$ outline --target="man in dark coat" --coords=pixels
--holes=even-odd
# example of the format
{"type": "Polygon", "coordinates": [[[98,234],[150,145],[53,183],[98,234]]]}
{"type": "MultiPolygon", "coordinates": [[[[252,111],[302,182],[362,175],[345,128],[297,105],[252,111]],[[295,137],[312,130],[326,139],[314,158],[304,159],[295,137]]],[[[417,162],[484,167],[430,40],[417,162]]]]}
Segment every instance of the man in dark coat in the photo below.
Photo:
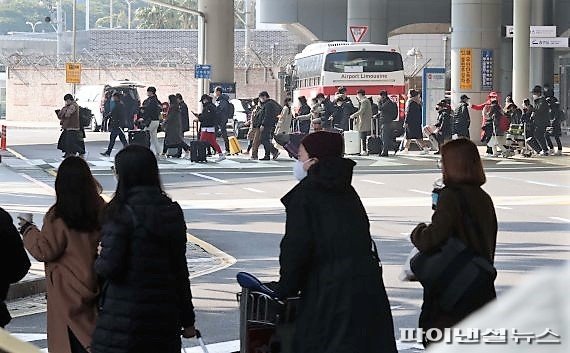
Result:
{"type": "Polygon", "coordinates": [[[183,139],[183,134],[184,132],[188,132],[190,129],[189,111],[188,107],[180,93],[177,93],[176,96],[178,100],[180,112],[181,125],[182,137],[183,139]]]}
{"type": "Polygon", "coordinates": [[[457,134],[457,137],[464,137],[468,139],[470,138],[469,128],[470,126],[469,100],[470,99],[467,95],[463,94],[460,98],[460,103],[455,110],[452,117],[452,136],[457,134]]]}
{"type": "Polygon", "coordinates": [[[533,97],[534,109],[532,117],[534,124],[534,132],[533,134],[541,150],[542,151],[537,151],[542,155],[547,156],[549,153],[549,151],[545,137],[546,129],[550,124],[550,108],[546,100],[543,96],[543,90],[541,86],[534,86],[532,93],[533,97]]]}
{"type": "Polygon", "coordinates": [[[392,131],[393,123],[398,117],[398,108],[396,104],[388,96],[387,91],[380,91],[380,98],[378,104],[378,108],[379,112],[377,116],[378,120],[382,127],[382,150],[380,155],[384,157],[388,157],[388,152],[391,146],[393,141],[392,131]]]}
{"type": "Polygon", "coordinates": [[[300,147],[298,165],[295,169],[295,175],[301,181],[282,200],[287,214],[285,235],[281,242],[280,263],[280,278],[277,291],[282,298],[300,295],[300,304],[296,324],[296,335],[294,339],[294,352],[299,353],[330,352],[376,352],[389,353],[396,352],[392,317],[389,303],[382,278],[382,271],[370,233],[368,217],[359,197],[351,184],[354,162],[342,157],[343,143],[341,134],[322,131],[305,136],[300,147]]]}
{"type": "Polygon", "coordinates": [[[224,141],[226,153],[230,153],[229,141],[227,131],[227,124],[229,119],[233,118],[231,111],[232,110],[230,106],[231,104],[229,101],[229,96],[222,93],[222,87],[217,86],[214,91],[214,95],[217,103],[217,108],[218,128],[224,141]]]}
{"type": "Polygon", "coordinates": [[[272,134],[275,129],[275,126],[277,122],[277,117],[281,111],[281,107],[278,103],[271,99],[266,91],[264,91],[259,94],[259,98],[262,105],[260,112],[261,126],[260,125],[261,143],[264,146],[265,156],[259,160],[270,160],[273,154],[273,159],[277,159],[279,152],[273,145],[271,141],[272,139],[272,134]]]}
{"type": "Polygon", "coordinates": [[[119,92],[113,94],[113,99],[115,103],[109,120],[110,141],[106,151],[101,153],[102,157],[103,156],[109,157],[113,149],[117,136],[119,138],[124,148],[129,144],[122,129],[125,127],[125,109],[123,104],[120,99],[121,96],[119,92]]]}
{"type": "Polygon", "coordinates": [[[0,240],[2,244],[0,248],[0,268],[3,268],[0,272],[0,327],[2,328],[10,322],[11,317],[4,303],[10,284],[20,281],[27,273],[30,267],[30,263],[18,231],[14,225],[11,217],[4,209],[0,208],[0,240]]]}
{"type": "Polygon", "coordinates": [[[435,134],[437,138],[439,144],[437,154],[441,153],[439,150],[444,143],[452,139],[452,133],[451,135],[452,127],[450,109],[444,99],[436,104],[436,109],[438,113],[437,123],[434,126],[436,127],[435,134]]]}

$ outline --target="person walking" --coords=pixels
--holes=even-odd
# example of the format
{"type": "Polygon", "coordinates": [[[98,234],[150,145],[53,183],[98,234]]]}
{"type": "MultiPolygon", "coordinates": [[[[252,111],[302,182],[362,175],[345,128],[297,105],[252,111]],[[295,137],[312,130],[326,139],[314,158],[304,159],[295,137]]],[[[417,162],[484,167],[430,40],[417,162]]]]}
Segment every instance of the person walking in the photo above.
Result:
{"type": "MultiPolygon", "coordinates": [[[[299,96],[298,99],[299,104],[300,104],[296,117],[303,116],[307,116],[311,114],[311,108],[308,104],[307,98],[304,96],[299,96]]],[[[309,133],[310,127],[310,123],[311,119],[308,119],[304,120],[299,120],[299,128],[301,133],[309,133]]]]}
{"type": "MultiPolygon", "coordinates": [[[[493,264],[494,260],[497,237],[497,219],[492,199],[481,187],[485,183],[486,179],[480,157],[476,145],[469,140],[461,138],[444,144],[441,148],[441,159],[444,188],[440,190],[430,224],[421,223],[411,232],[411,241],[420,252],[430,253],[436,251],[450,238],[457,238],[464,243],[467,247],[493,264]],[[470,219],[473,227],[465,225],[465,212],[470,219]]],[[[423,303],[419,320],[419,327],[426,331],[431,328],[443,329],[452,327],[466,317],[496,297],[493,279],[478,287],[471,293],[473,300],[465,300],[452,311],[445,311],[440,304],[443,300],[439,292],[433,288],[424,288],[423,303]]],[[[440,286],[447,285],[440,282],[440,286]]]]}
{"type": "Polygon", "coordinates": [[[115,156],[115,170],[118,181],[114,197],[104,210],[100,257],[95,262],[95,270],[103,282],[100,303],[100,310],[93,337],[90,353],[179,353],[181,349],[180,335],[187,338],[195,336],[195,316],[186,257],[186,224],[182,208],[167,196],[162,188],[156,159],[149,149],[139,145],[130,145],[115,156]]]}
{"type": "Polygon", "coordinates": [[[292,132],[293,114],[292,115],[291,105],[292,99],[288,96],[284,101],[283,107],[281,111],[275,130],[274,139],[279,145],[283,146],[289,142],[289,136],[292,132]]]}
{"type": "Polygon", "coordinates": [[[361,140],[361,146],[362,150],[361,155],[365,156],[368,155],[367,143],[367,139],[371,134],[372,109],[371,104],[369,100],[366,96],[365,90],[361,89],[357,91],[357,98],[359,102],[359,109],[349,117],[354,120],[355,130],[359,131],[360,136],[361,140]]]}
{"type": "Polygon", "coordinates": [[[158,138],[158,130],[160,123],[160,115],[162,108],[161,102],[158,99],[156,95],[156,88],[151,86],[147,88],[147,94],[148,98],[143,101],[142,107],[143,121],[144,121],[145,129],[149,131],[151,145],[151,149],[155,154],[158,158],[162,150],[159,143],[158,138]]]}
{"type": "Polygon", "coordinates": [[[452,138],[458,138],[463,137],[469,139],[470,137],[470,130],[469,132],[470,124],[469,102],[470,98],[464,94],[460,98],[460,103],[456,108],[452,115],[452,119],[451,130],[452,138]]]}
{"type": "Polygon", "coordinates": [[[123,131],[124,126],[125,122],[124,115],[125,113],[124,106],[120,99],[121,93],[115,92],[112,97],[114,104],[109,121],[110,139],[108,146],[105,152],[100,153],[102,156],[109,157],[114,147],[117,138],[118,136],[124,148],[128,145],[128,142],[123,131]]]}
{"type": "Polygon", "coordinates": [[[59,118],[62,131],[58,144],[58,149],[64,152],[63,159],[77,154],[81,154],[85,152],[81,145],[81,141],[83,137],[81,134],[79,114],[79,107],[74,98],[71,94],[66,94],[64,97],[65,105],[61,109],[57,111],[58,118],[59,118]]]}
{"type": "Polygon", "coordinates": [[[532,91],[532,95],[534,107],[532,118],[534,123],[534,138],[536,139],[541,150],[539,153],[542,156],[549,156],[549,149],[545,138],[546,130],[550,123],[550,109],[546,100],[543,96],[543,90],[541,86],[535,86],[532,91]]]}
{"type": "Polygon", "coordinates": [[[199,101],[203,104],[202,113],[197,115],[201,125],[200,138],[201,141],[205,141],[209,143],[219,155],[216,161],[218,162],[224,160],[226,158],[219,145],[216,140],[216,129],[218,118],[216,106],[212,103],[212,97],[204,93],[199,101]]]}
{"type": "Polygon", "coordinates": [[[452,133],[450,109],[445,100],[441,101],[436,104],[436,111],[438,112],[438,116],[436,124],[434,125],[436,128],[434,132],[438,141],[438,150],[435,154],[441,154],[441,146],[452,139],[452,133]]]}
{"type": "Polygon", "coordinates": [[[190,158],[190,146],[186,144],[183,138],[181,119],[181,115],[178,98],[174,95],[169,95],[169,107],[166,119],[164,123],[165,135],[163,150],[163,154],[167,154],[167,150],[170,148],[176,148],[178,153],[173,157],[178,158],[182,157],[182,149],[187,153],[187,157],[190,158]]]}
{"type": "Polygon", "coordinates": [[[218,126],[219,130],[224,141],[226,154],[230,154],[230,149],[228,136],[227,129],[227,124],[229,119],[233,119],[233,109],[229,100],[229,96],[223,93],[222,87],[219,86],[214,89],[214,94],[216,101],[217,106],[218,126]]]}
{"type": "Polygon", "coordinates": [[[271,141],[277,120],[277,117],[281,109],[280,105],[270,98],[269,94],[265,91],[259,93],[259,100],[261,104],[260,114],[261,124],[259,132],[260,134],[261,143],[264,147],[265,152],[265,156],[259,160],[265,161],[270,160],[272,155],[274,160],[277,159],[280,153],[273,145],[271,141]]]}
{"type": "Polygon", "coordinates": [[[418,91],[411,89],[408,93],[408,98],[406,105],[404,125],[405,133],[404,152],[408,153],[411,142],[415,142],[422,151],[422,154],[428,154],[429,149],[423,141],[422,122],[422,103],[420,95],[418,91]]]}
{"type": "Polygon", "coordinates": [[[396,104],[388,96],[388,92],[384,90],[380,92],[380,98],[378,104],[379,113],[377,117],[378,121],[382,128],[381,136],[382,142],[382,151],[380,156],[384,157],[388,157],[388,152],[392,146],[393,140],[392,132],[393,128],[393,123],[398,117],[398,108],[396,104]]]}
{"type": "Polygon", "coordinates": [[[103,132],[107,132],[108,130],[108,122],[112,108],[111,106],[112,98],[112,94],[111,90],[106,90],[104,94],[104,99],[103,97],[102,103],[100,107],[100,111],[102,115],[102,119],[101,130],[103,132]]]}
{"type": "Polygon", "coordinates": [[[279,258],[280,274],[277,290],[279,298],[300,296],[300,303],[296,318],[296,331],[293,341],[293,351],[300,353],[327,352],[374,352],[397,353],[390,306],[382,278],[382,269],[375,244],[371,237],[369,219],[358,195],[351,184],[355,161],[343,158],[343,140],[341,134],[323,131],[307,135],[302,141],[299,150],[299,157],[294,167],[294,175],[300,182],[281,199],[286,211],[285,235],[281,241],[279,258]]]}
{"type": "Polygon", "coordinates": [[[90,350],[93,332],[97,315],[97,296],[99,292],[97,277],[93,269],[101,234],[100,218],[105,203],[100,196],[102,188],[92,175],[87,163],[79,157],[70,157],[63,161],[59,168],[55,182],[56,202],[46,213],[41,230],[26,220],[20,218],[20,229],[26,249],[37,260],[45,263],[46,277],[48,350],[52,352],[65,353],[85,353],[90,350]]]}
{"type": "Polygon", "coordinates": [[[261,103],[258,96],[254,100],[254,107],[251,114],[252,117],[250,121],[251,123],[250,130],[248,136],[251,142],[251,160],[258,160],[259,151],[259,147],[261,144],[261,139],[260,128],[262,123],[261,108],[261,103]]]}
{"type": "Polygon", "coordinates": [[[505,101],[504,114],[508,117],[510,124],[521,124],[522,122],[522,115],[523,113],[521,109],[517,107],[517,106],[513,101],[511,96],[507,96],[506,100],[505,101]]]}
{"type": "Polygon", "coordinates": [[[12,218],[9,213],[0,207],[0,234],[2,234],[2,245],[0,248],[0,268],[3,268],[0,272],[0,328],[4,328],[11,320],[12,318],[4,302],[6,299],[10,285],[23,279],[26,275],[31,265],[16,227],[14,226],[12,218]]]}
{"type": "Polygon", "coordinates": [[[181,130],[181,139],[184,139],[184,133],[189,131],[190,129],[189,109],[182,96],[179,92],[176,95],[179,107],[180,112],[181,130]]]}
{"type": "Polygon", "coordinates": [[[547,97],[546,101],[550,109],[550,127],[547,131],[545,135],[545,139],[550,150],[549,153],[552,155],[562,155],[562,144],[560,138],[562,132],[561,125],[563,118],[563,113],[556,97],[547,97]],[[554,150],[554,146],[550,138],[552,135],[557,143],[557,151],[554,150]]]}

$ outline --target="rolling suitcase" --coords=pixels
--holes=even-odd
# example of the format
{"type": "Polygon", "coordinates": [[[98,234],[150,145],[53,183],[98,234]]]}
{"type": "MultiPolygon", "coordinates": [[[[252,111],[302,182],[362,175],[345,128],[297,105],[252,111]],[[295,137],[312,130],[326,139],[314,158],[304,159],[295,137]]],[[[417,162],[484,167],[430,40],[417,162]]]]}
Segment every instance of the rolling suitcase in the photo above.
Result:
{"type": "Polygon", "coordinates": [[[150,136],[149,131],[145,130],[129,130],[128,133],[128,140],[129,144],[135,144],[144,146],[148,148],[150,148],[150,136]]]}
{"type": "MultiPolygon", "coordinates": [[[[353,127],[346,131],[343,132],[344,144],[344,153],[348,155],[353,155],[360,154],[361,150],[360,141],[360,132],[353,130],[353,127]]],[[[354,122],[352,118],[349,123],[349,125],[351,121],[353,126],[354,122]]]]}
{"type": "Polygon", "coordinates": [[[208,142],[204,141],[196,140],[198,141],[192,141],[190,144],[191,162],[196,162],[203,163],[207,162],[207,150],[209,149],[210,145],[208,142]]]}
{"type": "Polygon", "coordinates": [[[240,154],[242,150],[239,142],[236,136],[230,136],[228,137],[229,143],[230,151],[229,151],[231,155],[236,155],[240,154]]]}
{"type": "Polygon", "coordinates": [[[379,132],[379,121],[375,118],[371,119],[371,131],[372,135],[368,136],[367,139],[367,150],[369,154],[380,154],[382,149],[382,141],[379,132]]]}

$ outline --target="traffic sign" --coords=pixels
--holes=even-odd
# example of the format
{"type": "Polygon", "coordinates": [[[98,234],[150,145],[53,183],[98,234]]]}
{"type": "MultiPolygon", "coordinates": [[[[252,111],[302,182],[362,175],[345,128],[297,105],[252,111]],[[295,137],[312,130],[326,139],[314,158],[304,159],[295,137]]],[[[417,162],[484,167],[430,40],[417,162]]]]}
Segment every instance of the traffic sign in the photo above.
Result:
{"type": "Polygon", "coordinates": [[[567,37],[558,37],[556,38],[531,38],[530,43],[530,47],[549,48],[568,48],[569,46],[569,38],[567,37]]]}
{"type": "Polygon", "coordinates": [[[197,64],[199,65],[195,65],[195,78],[200,79],[210,79],[211,75],[211,65],[206,64],[204,65],[197,64]]]}
{"type": "Polygon", "coordinates": [[[368,26],[350,26],[350,29],[352,37],[354,41],[354,42],[358,43],[363,39],[366,34],[368,30],[368,26]]]}
{"type": "MultiPolygon", "coordinates": [[[[557,26],[530,26],[530,38],[551,38],[556,36],[557,26]]],[[[506,27],[506,31],[505,36],[508,38],[513,38],[514,34],[514,26],[508,25],[506,27]]]]}
{"type": "Polygon", "coordinates": [[[77,63],[66,63],[66,83],[77,84],[81,83],[81,64],[77,63]]]}

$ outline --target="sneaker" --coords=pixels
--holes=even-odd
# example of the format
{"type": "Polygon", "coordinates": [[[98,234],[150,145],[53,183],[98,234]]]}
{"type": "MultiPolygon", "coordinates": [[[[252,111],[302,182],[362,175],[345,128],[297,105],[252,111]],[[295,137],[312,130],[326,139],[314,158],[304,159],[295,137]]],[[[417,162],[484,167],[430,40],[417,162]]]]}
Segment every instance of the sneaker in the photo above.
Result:
{"type": "Polygon", "coordinates": [[[272,159],[268,156],[261,158],[258,160],[263,161],[268,161],[272,159]]]}
{"type": "Polygon", "coordinates": [[[542,151],[537,155],[544,157],[549,156],[549,153],[546,151],[542,151]]]}
{"type": "Polygon", "coordinates": [[[554,154],[557,156],[561,156],[562,154],[562,150],[556,150],[558,151],[554,154]]]}
{"type": "Polygon", "coordinates": [[[226,156],[222,153],[221,152],[216,160],[216,162],[218,162],[222,161],[226,159],[226,156]]]}
{"type": "Polygon", "coordinates": [[[370,154],[366,151],[362,152],[361,151],[360,156],[367,156],[370,154]]]}
{"type": "Polygon", "coordinates": [[[549,151],[549,155],[555,155],[555,149],[553,148],[552,147],[549,151]]]}
{"type": "Polygon", "coordinates": [[[101,152],[100,155],[106,157],[110,157],[110,153],[106,152],[101,152]]]}
{"type": "Polygon", "coordinates": [[[273,156],[273,160],[275,160],[279,157],[280,153],[279,151],[276,151],[274,155],[273,156]]]}

